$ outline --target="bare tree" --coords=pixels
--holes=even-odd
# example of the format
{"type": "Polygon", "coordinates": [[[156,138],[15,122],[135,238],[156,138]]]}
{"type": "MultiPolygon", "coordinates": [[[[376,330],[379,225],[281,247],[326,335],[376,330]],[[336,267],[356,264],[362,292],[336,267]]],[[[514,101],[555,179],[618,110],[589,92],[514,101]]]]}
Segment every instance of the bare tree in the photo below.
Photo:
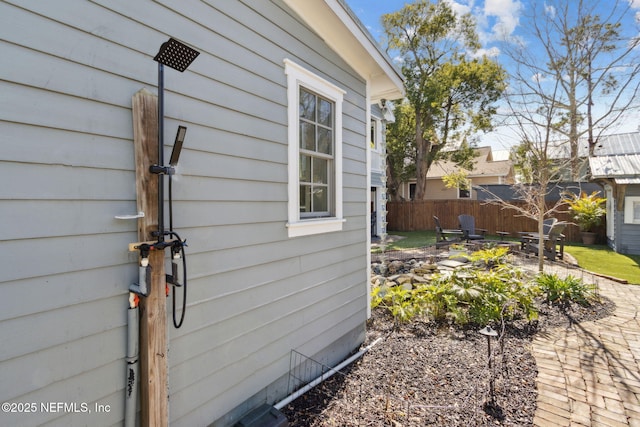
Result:
{"type": "MultiPolygon", "coordinates": [[[[547,205],[547,196],[554,186],[561,174],[571,164],[572,158],[558,160],[554,154],[557,150],[557,132],[553,125],[562,113],[558,99],[561,88],[559,81],[551,82],[536,78],[522,83],[515,80],[508,93],[507,102],[512,113],[513,127],[517,133],[521,142],[512,152],[511,156],[518,172],[521,183],[514,186],[520,203],[515,203],[500,198],[493,194],[489,202],[514,211],[516,216],[523,216],[536,220],[538,232],[541,239],[538,249],[539,271],[543,271],[544,264],[543,225],[544,219],[559,211],[562,202],[559,200],[552,204],[547,205]]],[[[521,68],[515,72],[524,72],[521,68]]]]}
{"type": "Polygon", "coordinates": [[[550,125],[563,140],[568,140],[572,180],[579,180],[579,158],[587,153],[579,153],[579,142],[586,137],[588,141],[588,152],[591,157],[601,135],[610,132],[621,119],[638,110],[638,99],[640,88],[640,65],[638,49],[640,42],[636,21],[629,1],[613,0],[605,3],[595,0],[546,0],[532,3],[524,16],[523,31],[527,31],[524,38],[512,38],[502,47],[506,57],[518,67],[520,72],[512,76],[512,80],[516,80],[524,87],[553,102],[557,113],[550,125]],[[540,81],[554,81],[558,85],[536,85],[540,81]]]}
{"type": "MultiPolygon", "coordinates": [[[[638,31],[624,34],[628,29],[622,25],[631,12],[628,1],[615,0],[604,4],[595,0],[546,0],[531,3],[524,17],[523,29],[528,32],[525,38],[513,37],[505,42],[502,48],[504,60],[510,63],[510,84],[507,97],[507,109],[512,128],[516,130],[520,144],[512,153],[523,184],[516,188],[525,206],[494,198],[492,202],[514,210],[516,214],[537,220],[539,236],[543,236],[543,220],[559,210],[563,200],[547,206],[547,194],[568,170],[573,179],[578,180],[580,159],[579,140],[587,135],[591,155],[601,134],[610,129],[627,113],[638,107],[637,103],[640,84],[640,63],[637,59],[638,31]],[[598,108],[592,108],[596,96],[599,100],[598,108]]],[[[543,271],[543,245],[539,245],[539,270],[543,271]]]]}

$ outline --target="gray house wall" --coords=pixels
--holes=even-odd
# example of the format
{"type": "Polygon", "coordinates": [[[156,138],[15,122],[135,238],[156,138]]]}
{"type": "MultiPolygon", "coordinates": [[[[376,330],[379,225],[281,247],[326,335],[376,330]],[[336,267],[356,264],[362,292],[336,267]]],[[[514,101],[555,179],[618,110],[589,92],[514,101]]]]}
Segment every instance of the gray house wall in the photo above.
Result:
{"type": "Polygon", "coordinates": [[[175,229],[187,240],[189,280],[188,307],[183,328],[170,330],[168,351],[171,426],[228,425],[257,403],[272,402],[284,396],[291,348],[331,365],[363,342],[366,311],[367,191],[365,82],[279,0],[39,1],[1,1],[0,60],[0,179],[0,260],[0,343],[1,400],[5,402],[58,402],[109,405],[107,412],[41,411],[29,414],[0,414],[0,425],[119,425],[123,418],[127,296],[129,284],[136,280],[137,254],[128,253],[127,244],[136,241],[136,223],[113,218],[136,210],[131,97],[143,87],[156,92],[157,65],[152,58],[169,35],[187,43],[202,53],[185,73],[165,70],[165,126],[169,145],[179,123],[189,127],[173,188],[175,229]],[[346,91],[343,114],[343,208],[346,221],[341,232],[294,238],[287,238],[287,91],[283,58],[292,59],[346,91]]]}
{"type": "MultiPolygon", "coordinates": [[[[610,242],[616,252],[627,254],[631,254],[640,255],[640,225],[636,224],[625,224],[624,219],[624,210],[615,210],[615,216],[616,214],[614,231],[615,237],[614,242],[610,242]]],[[[627,185],[624,193],[625,197],[636,197],[640,196],[640,185],[627,185]]]]}

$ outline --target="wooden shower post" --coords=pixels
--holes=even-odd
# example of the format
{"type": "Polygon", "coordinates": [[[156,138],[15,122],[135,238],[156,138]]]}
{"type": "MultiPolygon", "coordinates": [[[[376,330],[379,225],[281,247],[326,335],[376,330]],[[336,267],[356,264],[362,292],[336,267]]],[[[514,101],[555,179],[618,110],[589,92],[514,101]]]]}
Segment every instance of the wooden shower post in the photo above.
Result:
{"type": "MultiPolygon", "coordinates": [[[[167,327],[165,263],[164,250],[151,250],[148,262],[152,269],[151,282],[148,296],[140,298],[140,344],[141,426],[168,426],[167,327]]],[[[158,230],[158,176],[149,172],[149,166],[158,163],[158,98],[144,88],[133,96],[132,101],[136,175],[137,209],[146,215],[138,220],[138,238],[140,242],[157,240],[151,233],[158,230]]]]}

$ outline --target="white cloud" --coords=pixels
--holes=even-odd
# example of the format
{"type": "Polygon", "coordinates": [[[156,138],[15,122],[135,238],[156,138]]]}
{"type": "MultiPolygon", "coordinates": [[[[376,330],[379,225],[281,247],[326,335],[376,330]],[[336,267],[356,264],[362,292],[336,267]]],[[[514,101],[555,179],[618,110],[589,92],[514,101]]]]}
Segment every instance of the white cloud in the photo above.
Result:
{"type": "Polygon", "coordinates": [[[473,5],[465,4],[452,0],[448,0],[447,2],[455,13],[460,16],[471,12],[472,6],[473,5]]]}
{"type": "Polygon", "coordinates": [[[404,63],[404,58],[402,56],[398,55],[392,59],[394,63],[400,65],[404,63]]]}
{"type": "Polygon", "coordinates": [[[484,0],[484,3],[477,4],[476,6],[471,5],[473,15],[475,16],[481,41],[487,43],[498,40],[504,40],[512,37],[519,23],[523,7],[521,0],[484,0]]]}
{"type": "Polygon", "coordinates": [[[532,76],[531,80],[538,83],[542,83],[544,82],[551,81],[551,79],[550,77],[540,73],[537,73],[532,76]]]}
{"type": "Polygon", "coordinates": [[[556,15],[556,10],[554,6],[553,5],[549,5],[545,3],[544,8],[545,13],[552,19],[554,19],[556,15]]]}
{"type": "Polygon", "coordinates": [[[629,2],[630,7],[633,9],[640,9],[640,0],[628,0],[629,2]]]}
{"type": "Polygon", "coordinates": [[[487,48],[489,49],[484,48],[477,50],[479,51],[474,52],[473,57],[478,58],[485,56],[492,58],[499,56],[500,52],[500,48],[493,46],[495,47],[487,48]]]}
{"type": "Polygon", "coordinates": [[[484,9],[484,14],[488,17],[495,17],[495,23],[492,28],[493,35],[502,38],[509,36],[513,33],[519,23],[520,15],[523,8],[522,3],[518,0],[485,0],[484,9]]]}

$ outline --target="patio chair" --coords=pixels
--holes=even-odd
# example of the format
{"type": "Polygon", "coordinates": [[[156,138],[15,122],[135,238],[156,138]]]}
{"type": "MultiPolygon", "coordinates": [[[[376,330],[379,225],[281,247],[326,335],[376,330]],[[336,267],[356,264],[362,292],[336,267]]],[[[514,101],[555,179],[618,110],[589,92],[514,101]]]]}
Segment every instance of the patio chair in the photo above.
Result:
{"type": "MultiPolygon", "coordinates": [[[[526,253],[528,252],[526,246],[530,239],[527,239],[526,236],[537,235],[537,231],[533,232],[534,231],[522,231],[517,233],[521,236],[521,251],[526,253]]],[[[548,235],[553,226],[559,221],[555,218],[548,218],[543,220],[543,234],[548,235]]]]}
{"type": "Polygon", "coordinates": [[[460,228],[463,232],[463,237],[468,243],[470,239],[471,240],[481,240],[485,239],[486,229],[476,228],[475,225],[475,221],[474,217],[470,215],[463,214],[458,216],[460,228]]]}
{"type": "Polygon", "coordinates": [[[459,240],[463,235],[463,231],[458,229],[443,229],[440,224],[439,218],[436,216],[432,216],[435,222],[436,240],[436,247],[451,243],[459,240]]]}
{"type": "MultiPolygon", "coordinates": [[[[555,222],[549,231],[549,233],[542,236],[543,246],[544,244],[543,254],[546,258],[552,261],[556,261],[556,258],[563,259],[564,257],[564,248],[565,236],[562,234],[567,224],[564,222],[555,222]]],[[[529,235],[522,238],[527,241],[524,245],[525,253],[533,253],[537,255],[541,239],[537,233],[532,233],[529,235]]]]}

